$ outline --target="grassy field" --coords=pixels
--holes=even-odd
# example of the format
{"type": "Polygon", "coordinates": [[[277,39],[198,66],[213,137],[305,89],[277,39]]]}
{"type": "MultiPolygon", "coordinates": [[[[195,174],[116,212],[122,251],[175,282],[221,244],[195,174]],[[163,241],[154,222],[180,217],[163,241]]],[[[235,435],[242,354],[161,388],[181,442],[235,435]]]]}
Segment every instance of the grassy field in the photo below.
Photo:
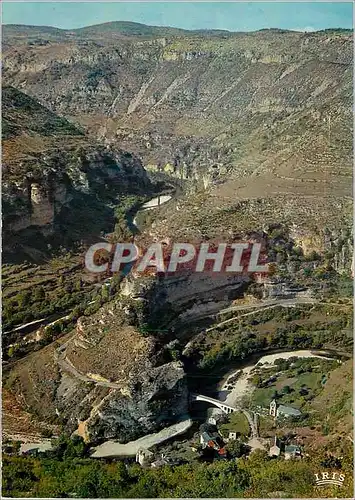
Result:
{"type": "Polygon", "coordinates": [[[249,434],[249,425],[247,420],[244,414],[240,412],[235,412],[230,415],[228,423],[221,425],[220,429],[222,432],[222,434],[228,436],[228,432],[237,432],[241,436],[247,437],[249,434]]]}

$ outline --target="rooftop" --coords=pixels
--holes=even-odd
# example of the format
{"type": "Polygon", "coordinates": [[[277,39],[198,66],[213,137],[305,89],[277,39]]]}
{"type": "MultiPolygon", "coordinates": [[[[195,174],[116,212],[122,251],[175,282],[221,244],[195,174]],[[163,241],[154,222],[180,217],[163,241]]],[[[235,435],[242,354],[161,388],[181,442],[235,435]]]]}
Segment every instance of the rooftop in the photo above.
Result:
{"type": "Polygon", "coordinates": [[[212,440],[215,438],[212,435],[206,432],[202,432],[201,435],[202,438],[204,442],[207,442],[212,440]]]}
{"type": "Polygon", "coordinates": [[[277,411],[285,415],[295,416],[299,416],[301,415],[301,411],[297,409],[287,406],[283,405],[279,405],[281,406],[278,406],[277,411]]]}
{"type": "Polygon", "coordinates": [[[295,445],[286,445],[285,448],[285,453],[293,453],[300,452],[300,450],[299,446],[295,445]]]}

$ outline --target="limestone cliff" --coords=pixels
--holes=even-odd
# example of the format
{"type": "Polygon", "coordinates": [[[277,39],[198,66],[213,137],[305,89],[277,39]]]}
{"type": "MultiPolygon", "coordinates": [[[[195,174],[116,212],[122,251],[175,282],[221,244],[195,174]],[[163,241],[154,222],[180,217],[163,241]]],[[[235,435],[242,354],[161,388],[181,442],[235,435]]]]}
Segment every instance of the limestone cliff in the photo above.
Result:
{"type": "Polygon", "coordinates": [[[338,170],[349,166],[346,157],[352,148],[346,132],[351,127],[352,75],[352,35],[350,31],[327,30],[322,32],[306,33],[278,30],[263,30],[252,33],[232,33],[216,31],[197,32],[133,25],[128,29],[119,22],[68,32],[64,30],[50,31],[26,26],[26,39],[21,34],[21,28],[7,25],[4,30],[6,53],[4,67],[5,80],[40,100],[56,112],[74,119],[98,137],[135,153],[152,169],[163,170],[177,177],[197,181],[202,187],[223,180],[227,174],[240,178],[252,172],[275,169],[278,178],[317,180],[321,172],[316,168],[320,160],[335,172],[331,181],[339,181],[338,170]],[[331,144],[325,158],[314,158],[330,139],[331,144]]]}
{"type": "MultiPolygon", "coordinates": [[[[154,222],[137,239],[144,247],[154,241],[238,241],[256,234],[269,241],[269,256],[283,279],[291,278],[308,288],[337,278],[336,272],[349,272],[352,249],[351,215],[352,203],[352,33],[334,30],[314,33],[302,33],[272,30],[249,33],[202,33],[137,26],[112,24],[69,32],[28,27],[25,36],[19,27],[6,28],[4,43],[6,51],[3,80],[27,93],[12,90],[8,96],[33,108],[32,96],[52,110],[36,104],[35,113],[19,114],[11,103],[9,117],[5,116],[4,179],[5,236],[13,238],[37,227],[41,234],[54,234],[57,227],[63,242],[72,212],[83,230],[94,227],[98,212],[104,213],[98,228],[103,231],[108,207],[121,192],[147,190],[149,183],[136,154],[147,168],[184,181],[185,193],[153,213],[154,222]],[[74,121],[75,125],[57,116],[58,112],[74,121]],[[131,157],[115,148],[133,152],[131,157]],[[23,122],[31,125],[23,130],[23,122]]],[[[122,283],[122,296],[113,300],[92,317],[80,320],[75,330],[59,345],[51,345],[18,362],[12,372],[12,386],[32,410],[44,418],[60,418],[67,430],[78,432],[90,441],[116,437],[124,442],[165,426],[187,410],[187,391],[183,368],[167,345],[176,338],[183,344],[197,332],[196,322],[204,316],[214,314],[242,294],[251,277],[196,274],[141,278],[133,274],[122,283]]]]}

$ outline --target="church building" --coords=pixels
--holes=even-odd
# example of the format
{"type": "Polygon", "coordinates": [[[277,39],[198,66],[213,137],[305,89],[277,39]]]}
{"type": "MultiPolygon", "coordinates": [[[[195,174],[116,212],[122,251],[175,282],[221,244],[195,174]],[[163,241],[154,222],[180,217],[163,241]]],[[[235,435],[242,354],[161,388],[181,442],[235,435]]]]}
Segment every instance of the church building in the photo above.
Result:
{"type": "Polygon", "coordinates": [[[280,417],[299,417],[301,414],[300,410],[288,406],[282,405],[278,405],[277,401],[275,399],[270,402],[269,411],[269,415],[275,418],[280,417]]]}

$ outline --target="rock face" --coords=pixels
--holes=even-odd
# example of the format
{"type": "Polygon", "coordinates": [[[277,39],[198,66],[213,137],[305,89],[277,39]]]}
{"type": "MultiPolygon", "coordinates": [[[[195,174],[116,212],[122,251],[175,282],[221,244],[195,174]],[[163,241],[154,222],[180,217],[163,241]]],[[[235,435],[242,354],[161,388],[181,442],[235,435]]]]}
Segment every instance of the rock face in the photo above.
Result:
{"type": "Polygon", "coordinates": [[[248,229],[260,231],[268,224],[281,223],[300,232],[308,231],[324,242],[326,227],[331,232],[349,222],[351,216],[352,152],[352,32],[332,30],[310,33],[264,30],[255,33],[189,32],[159,29],[138,25],[133,28],[113,23],[82,31],[65,32],[27,27],[25,39],[19,27],[7,27],[4,37],[5,50],[4,79],[47,105],[54,111],[73,118],[95,136],[109,144],[117,144],[139,156],[148,170],[164,172],[179,179],[185,179],[190,197],[175,208],[180,213],[167,215],[159,224],[163,236],[173,235],[211,237],[227,232],[231,234],[248,229]]]}
{"type": "Polygon", "coordinates": [[[21,238],[20,232],[30,229],[27,238],[36,233],[47,237],[63,231],[63,227],[70,219],[69,213],[82,219],[83,229],[87,224],[88,218],[93,218],[113,200],[119,201],[119,195],[136,194],[149,191],[150,183],[140,161],[131,154],[105,146],[89,142],[82,132],[64,119],[58,117],[32,99],[11,87],[3,88],[3,115],[5,134],[3,149],[3,195],[5,247],[9,251],[14,241],[21,238]]]}
{"type": "Polygon", "coordinates": [[[182,328],[186,330],[186,326],[208,316],[215,314],[221,309],[230,305],[231,301],[242,295],[246,285],[251,282],[251,277],[246,275],[209,273],[196,273],[192,272],[179,275],[161,278],[153,278],[144,279],[134,276],[128,277],[122,285],[122,294],[131,300],[126,308],[133,324],[141,325],[148,324],[152,331],[156,330],[155,335],[169,339],[169,329],[177,330],[182,328]],[[166,328],[160,333],[163,324],[166,328]]]}
{"type": "MultiPolygon", "coordinates": [[[[127,442],[157,431],[163,427],[174,423],[182,416],[188,413],[188,393],[184,369],[181,362],[171,362],[155,367],[148,359],[138,364],[129,374],[129,380],[125,386],[118,389],[104,386],[105,382],[100,385],[93,381],[89,386],[63,371],[56,395],[54,406],[66,421],[66,426],[69,431],[78,432],[88,442],[96,442],[100,440],[114,438],[122,442],[127,442]]],[[[119,367],[119,357],[117,363],[119,367]]]]}
{"type": "MultiPolygon", "coordinates": [[[[97,217],[97,199],[102,210],[121,193],[146,191],[150,186],[137,154],[147,168],[185,181],[187,194],[161,207],[151,227],[139,236],[144,247],[153,241],[192,242],[249,240],[250,234],[266,235],[272,243],[270,259],[282,268],[283,273],[302,275],[304,262],[314,253],[323,253],[336,271],[348,270],[351,253],[352,115],[352,33],[339,31],[304,33],[269,30],[253,33],[195,33],[138,26],[109,25],[70,32],[27,27],[25,38],[18,26],[5,29],[4,81],[26,92],[5,92],[5,154],[4,189],[5,235],[10,242],[22,232],[37,228],[43,234],[53,234],[58,227],[63,239],[71,212],[87,221],[92,203],[96,206],[89,227],[97,217]],[[17,111],[23,101],[27,112],[19,118],[17,111]],[[53,113],[75,120],[75,126],[53,113]],[[52,112],[32,100],[29,95],[46,105],[52,112]],[[133,155],[115,150],[117,145],[133,155]],[[23,133],[23,123],[30,124],[23,133]]],[[[67,429],[93,442],[114,437],[126,442],[159,429],[187,412],[188,395],[183,367],[174,356],[171,340],[188,340],[193,333],[193,322],[230,304],[250,281],[250,277],[197,274],[139,278],[133,274],[122,285],[122,299],[108,304],[90,318],[78,322],[77,329],[63,345],[40,350],[19,363],[14,385],[35,412],[44,418],[53,418],[57,411],[67,429]]]]}
{"type": "Polygon", "coordinates": [[[112,393],[101,406],[99,412],[91,416],[87,426],[87,431],[91,441],[104,438],[116,438],[122,442],[134,440],[144,435],[157,431],[163,427],[175,423],[180,417],[188,413],[188,393],[184,369],[181,362],[172,362],[154,368],[148,361],[144,366],[137,366],[136,373],[131,373],[132,380],[127,395],[112,393]]]}

